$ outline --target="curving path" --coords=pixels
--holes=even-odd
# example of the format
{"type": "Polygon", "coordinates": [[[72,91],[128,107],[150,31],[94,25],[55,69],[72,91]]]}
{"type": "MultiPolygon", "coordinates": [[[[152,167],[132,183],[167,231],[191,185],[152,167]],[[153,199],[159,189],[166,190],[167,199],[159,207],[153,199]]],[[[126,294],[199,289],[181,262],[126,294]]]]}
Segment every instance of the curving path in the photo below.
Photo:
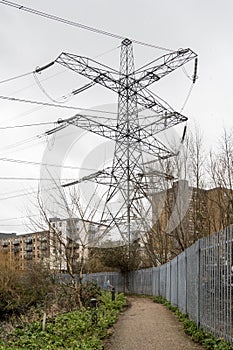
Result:
{"type": "Polygon", "coordinates": [[[194,343],[189,336],[184,333],[182,325],[173,313],[160,304],[156,304],[151,299],[136,297],[128,297],[130,307],[122,314],[113,329],[113,333],[105,347],[106,350],[186,350],[190,350],[192,349],[201,350],[205,349],[201,345],[194,343]]]}

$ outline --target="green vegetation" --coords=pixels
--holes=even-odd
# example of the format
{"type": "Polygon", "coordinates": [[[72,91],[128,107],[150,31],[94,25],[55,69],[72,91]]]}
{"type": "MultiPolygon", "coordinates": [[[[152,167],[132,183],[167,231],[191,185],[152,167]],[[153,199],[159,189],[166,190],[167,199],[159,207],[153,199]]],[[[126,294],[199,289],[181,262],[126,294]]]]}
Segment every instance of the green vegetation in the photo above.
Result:
{"type": "Polygon", "coordinates": [[[45,350],[60,349],[72,349],[89,350],[94,349],[98,350],[103,349],[102,339],[107,337],[109,328],[116,322],[118,316],[126,302],[126,299],[123,294],[116,294],[116,300],[112,301],[110,292],[102,292],[98,297],[98,305],[96,309],[92,309],[89,307],[77,310],[57,316],[46,323],[46,327],[44,331],[42,329],[42,321],[33,322],[22,328],[17,328],[13,333],[9,334],[6,340],[0,343],[0,350],[26,349],[41,349],[45,350]]]}
{"type": "Polygon", "coordinates": [[[163,304],[170,310],[175,313],[175,314],[183,324],[185,333],[189,335],[195,342],[199,343],[209,350],[232,350],[233,348],[225,341],[221,338],[214,338],[210,333],[205,331],[201,328],[198,328],[196,323],[193,321],[189,319],[188,314],[183,314],[178,308],[174,306],[164,298],[160,296],[158,296],[153,298],[153,301],[157,303],[163,304]]]}

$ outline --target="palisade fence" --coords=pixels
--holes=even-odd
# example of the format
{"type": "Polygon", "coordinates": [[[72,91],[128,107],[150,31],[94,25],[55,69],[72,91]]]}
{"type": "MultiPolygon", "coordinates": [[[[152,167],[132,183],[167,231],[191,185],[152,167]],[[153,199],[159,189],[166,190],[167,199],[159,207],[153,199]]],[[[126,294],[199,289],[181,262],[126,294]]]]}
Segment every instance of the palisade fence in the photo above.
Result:
{"type": "Polygon", "coordinates": [[[232,226],[223,231],[199,240],[174,259],[162,266],[138,270],[130,272],[127,279],[128,286],[126,288],[126,277],[122,274],[117,272],[97,273],[85,276],[85,280],[94,280],[97,284],[103,288],[107,280],[115,287],[117,291],[128,291],[131,293],[165,297],[173,305],[178,307],[184,313],[188,313],[189,317],[205,330],[211,332],[214,336],[223,338],[232,344],[232,298],[233,278],[232,255],[232,226]]]}

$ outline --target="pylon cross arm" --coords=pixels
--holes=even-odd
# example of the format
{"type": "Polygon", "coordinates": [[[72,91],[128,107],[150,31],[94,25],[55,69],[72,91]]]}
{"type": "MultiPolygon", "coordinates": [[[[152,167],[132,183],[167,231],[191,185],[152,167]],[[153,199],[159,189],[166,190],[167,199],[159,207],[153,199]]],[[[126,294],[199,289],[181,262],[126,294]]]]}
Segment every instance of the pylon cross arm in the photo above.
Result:
{"type": "Polygon", "coordinates": [[[58,120],[58,123],[64,125],[64,126],[73,125],[80,128],[91,132],[107,138],[113,140],[117,139],[116,138],[117,129],[116,124],[117,123],[116,119],[105,118],[101,118],[101,121],[97,121],[98,117],[94,117],[96,118],[79,114],[76,114],[76,115],[70,118],[62,120],[58,120]]]}
{"type": "Polygon", "coordinates": [[[164,55],[161,57],[140,68],[134,72],[135,76],[135,81],[143,86],[144,88],[154,83],[175,70],[193,59],[197,57],[196,53],[189,49],[181,49],[177,51],[164,55]]]}
{"type": "Polygon", "coordinates": [[[86,57],[76,55],[68,53],[61,53],[58,57],[55,62],[64,66],[72,70],[81,75],[82,75],[96,83],[97,83],[118,93],[120,85],[118,80],[119,72],[109,67],[86,57]]]}
{"type": "Polygon", "coordinates": [[[146,153],[151,155],[156,156],[160,159],[170,155],[170,156],[174,155],[163,143],[156,139],[154,135],[149,134],[145,128],[141,130],[141,134],[133,130],[129,134],[128,131],[120,130],[112,122],[112,126],[107,125],[108,117],[105,125],[103,121],[99,122],[90,118],[86,116],[77,114],[77,115],[68,119],[63,120],[59,120],[59,124],[72,125],[110,139],[114,141],[119,141],[120,138],[123,147],[128,147],[128,141],[130,141],[130,148],[136,151],[141,152],[142,149],[146,153]]]}
{"type": "MultiPolygon", "coordinates": [[[[119,93],[123,90],[126,89],[124,75],[119,76],[119,71],[86,57],[68,53],[61,53],[55,61],[56,62],[74,71],[79,74],[84,76],[96,83],[97,83],[115,92],[119,93]]],[[[191,49],[181,49],[179,50],[165,55],[155,60],[133,72],[129,75],[130,79],[130,85],[126,87],[129,90],[135,90],[139,91],[150,85],[188,62],[197,56],[191,49]]],[[[156,105],[160,105],[157,101],[156,105]]]]}

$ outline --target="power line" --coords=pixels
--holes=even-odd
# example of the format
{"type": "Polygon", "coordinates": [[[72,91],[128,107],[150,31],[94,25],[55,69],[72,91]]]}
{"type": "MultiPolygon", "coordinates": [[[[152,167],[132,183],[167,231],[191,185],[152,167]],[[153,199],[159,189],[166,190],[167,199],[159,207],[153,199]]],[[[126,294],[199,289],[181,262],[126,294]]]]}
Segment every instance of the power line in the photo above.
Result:
{"type": "Polygon", "coordinates": [[[10,118],[5,119],[1,121],[0,125],[4,124],[4,122],[8,122],[12,121],[16,119],[19,119],[23,117],[31,114],[40,110],[44,108],[43,106],[39,106],[31,108],[24,112],[18,114],[10,118]]]}
{"type": "Polygon", "coordinates": [[[0,224],[0,227],[12,227],[25,226],[25,224],[24,223],[20,223],[18,224],[0,224]]]}
{"type": "Polygon", "coordinates": [[[44,133],[39,135],[38,135],[22,140],[12,144],[6,146],[1,148],[0,150],[9,149],[22,146],[23,145],[27,143],[29,143],[35,140],[39,140],[37,139],[47,136],[44,133]]]}
{"type": "MultiPolygon", "coordinates": [[[[104,113],[113,115],[117,115],[117,113],[115,112],[105,111],[101,110],[91,109],[74,106],[67,106],[53,103],[49,103],[40,101],[31,100],[27,99],[23,99],[10,96],[6,96],[0,95],[0,99],[5,100],[7,100],[17,102],[33,104],[50,107],[60,108],[67,109],[87,111],[99,113],[104,113]]],[[[1,4],[1,0],[0,0],[0,2],[1,4]]]]}
{"type": "Polygon", "coordinates": [[[56,103],[62,103],[62,104],[67,102],[68,100],[68,99],[72,98],[72,93],[70,93],[66,95],[62,96],[58,99],[57,100],[53,98],[50,96],[42,85],[39,79],[36,74],[37,73],[33,73],[34,78],[37,85],[40,89],[46,96],[48,98],[53,102],[56,103]]]}
{"type": "Polygon", "coordinates": [[[57,178],[59,179],[51,178],[43,178],[27,177],[0,177],[0,180],[14,180],[18,181],[19,179],[19,181],[23,180],[32,181],[41,181],[39,180],[54,181],[58,180],[61,181],[73,181],[76,179],[72,178],[74,179],[69,179],[65,178],[63,179],[57,178]]]}
{"type": "MultiPolygon", "coordinates": [[[[104,110],[100,110],[88,108],[85,108],[76,106],[68,106],[52,103],[27,99],[16,98],[16,97],[0,95],[0,99],[4,100],[8,100],[10,101],[23,103],[34,104],[47,107],[53,107],[58,108],[69,109],[77,111],[77,110],[91,112],[106,114],[117,116],[118,114],[117,112],[113,112],[104,110]]],[[[142,116],[138,118],[151,118],[151,116],[147,115],[149,116],[142,116]]],[[[144,109],[139,110],[140,113],[142,111],[146,108],[142,108],[144,109]]],[[[88,116],[90,117],[94,117],[96,116],[90,115],[88,116]]],[[[98,116],[98,118],[101,118],[101,116],[98,116]]],[[[106,121],[106,117],[102,117],[105,119],[106,121]]],[[[108,119],[112,120],[111,118],[108,119]]]]}
{"type": "Polygon", "coordinates": [[[0,84],[12,81],[12,80],[16,80],[16,79],[24,77],[29,75],[33,73],[34,72],[30,72],[26,73],[16,76],[10,78],[0,81],[0,84]]]}
{"type": "MultiPolygon", "coordinates": [[[[45,138],[47,137],[46,133],[43,133],[36,135],[30,138],[22,140],[12,144],[2,147],[0,150],[1,153],[0,153],[2,155],[9,153],[9,150],[16,148],[18,149],[16,151],[20,150],[19,149],[19,147],[24,146],[26,144],[31,143],[35,141],[37,142],[35,144],[43,143],[45,138]],[[7,152],[2,153],[5,150],[7,150],[7,152]]],[[[21,150],[23,149],[25,148],[21,148],[21,150]]]]}
{"type": "Polygon", "coordinates": [[[46,142],[45,140],[41,138],[42,139],[33,140],[26,142],[26,141],[20,145],[18,147],[16,144],[10,145],[0,150],[2,152],[0,153],[2,156],[7,154],[12,153],[12,149],[16,148],[15,152],[21,151],[29,147],[30,148],[46,142]],[[31,144],[23,146],[26,144],[30,142],[31,144]],[[7,151],[3,152],[5,148],[6,150],[7,151]],[[34,144],[31,143],[34,141],[34,144]]]}
{"type": "MultiPolygon", "coordinates": [[[[67,102],[69,96],[70,100],[75,94],[73,93],[74,91],[63,96],[61,96],[60,100],[56,100],[52,98],[51,97],[45,90],[41,83],[37,78],[35,75],[35,71],[24,74],[22,74],[18,76],[11,78],[9,78],[5,80],[0,82],[1,83],[2,83],[28,75],[34,73],[34,77],[38,86],[49,99],[56,103],[63,103],[67,102]]],[[[22,113],[21,113],[17,116],[16,116],[10,119],[13,120],[19,118],[17,117],[22,117],[28,115],[45,107],[47,106],[39,106],[22,113]]],[[[97,55],[96,58],[107,54],[119,48],[121,46],[118,46],[106,51],[105,51],[100,54],[97,55]]],[[[62,70],[64,71],[59,72],[48,77],[40,80],[43,81],[43,82],[65,72],[67,70],[62,70]]],[[[35,85],[35,83],[27,86],[18,90],[13,92],[13,94],[20,92],[35,85]]],[[[117,114],[106,111],[101,111],[101,112],[106,113],[117,114]]],[[[90,109],[86,109],[90,111],[92,110],[90,109]]],[[[96,110],[97,111],[93,110],[93,111],[98,112],[100,112],[96,110]]]]}
{"type": "MultiPolygon", "coordinates": [[[[3,83],[9,82],[16,79],[24,77],[29,75],[34,74],[38,72],[38,68],[33,71],[26,73],[22,74],[0,81],[0,84],[3,83]]],[[[102,53],[95,56],[95,58],[101,57],[109,53],[114,51],[120,47],[121,46],[118,46],[103,52],[102,53]]],[[[64,73],[67,70],[63,70],[63,71],[56,73],[48,77],[41,80],[41,81],[45,81],[55,77],[56,76],[64,73]]],[[[13,93],[17,93],[22,91],[30,87],[35,85],[35,83],[33,84],[31,84],[25,87],[20,89],[13,93]]]]}
{"type": "Polygon", "coordinates": [[[192,83],[187,95],[183,104],[180,110],[180,113],[182,113],[186,105],[187,104],[192,92],[194,85],[193,83],[192,83]]]}
{"type": "Polygon", "coordinates": [[[45,125],[53,125],[57,123],[58,122],[43,122],[39,123],[25,124],[21,125],[7,126],[1,127],[0,125],[0,129],[11,129],[18,128],[31,127],[45,125]]]}
{"type": "MultiPolygon", "coordinates": [[[[2,193],[0,197],[0,201],[5,200],[21,197],[24,197],[30,195],[39,193],[38,192],[38,187],[37,190],[33,190],[29,191],[27,189],[26,193],[25,190],[21,190],[10,192],[2,193]]],[[[57,187],[54,186],[52,187],[48,187],[44,190],[49,191],[56,189],[57,187]]]]}
{"type": "Polygon", "coordinates": [[[19,217],[8,218],[4,219],[0,219],[0,222],[5,221],[9,221],[18,220],[22,219],[27,218],[38,216],[37,214],[30,214],[32,215],[28,215],[19,217]]]}
{"type": "MultiPolygon", "coordinates": [[[[23,190],[5,193],[1,194],[0,199],[0,201],[16,198],[28,196],[29,195],[38,194],[38,189],[36,190],[28,191],[26,192],[23,190]]],[[[56,190],[57,188],[57,186],[53,186],[51,187],[47,187],[42,190],[45,191],[46,189],[47,193],[49,191],[56,190]]]]}
{"type": "MultiPolygon", "coordinates": [[[[56,21],[72,26],[86,30],[99,34],[115,38],[116,39],[124,40],[125,36],[113,33],[93,27],[89,26],[76,22],[57,16],[40,11],[32,8],[26,7],[20,4],[15,3],[10,1],[0,0],[1,4],[16,8],[22,11],[28,12],[32,14],[40,16],[51,20],[56,21]]],[[[158,49],[170,52],[174,51],[173,50],[160,46],[143,42],[141,41],[129,38],[133,43],[140,45],[158,49]]]]}
{"type": "Polygon", "coordinates": [[[64,169],[84,170],[96,171],[98,169],[86,168],[73,166],[69,166],[50,163],[37,162],[21,160],[17,159],[5,158],[0,158],[0,161],[10,162],[22,164],[32,165],[41,166],[58,167],[64,169]]]}

